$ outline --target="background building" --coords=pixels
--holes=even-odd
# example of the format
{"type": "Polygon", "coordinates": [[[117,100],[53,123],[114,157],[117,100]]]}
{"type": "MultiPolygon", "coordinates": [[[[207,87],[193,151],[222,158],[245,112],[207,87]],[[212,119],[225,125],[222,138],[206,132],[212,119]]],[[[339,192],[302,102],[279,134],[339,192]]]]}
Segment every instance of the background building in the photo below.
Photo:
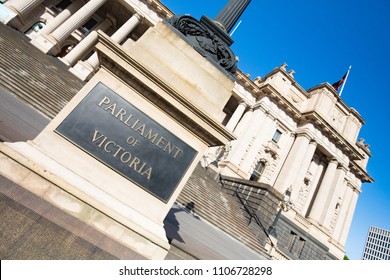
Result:
{"type": "Polygon", "coordinates": [[[367,239],[364,248],[362,256],[362,260],[390,260],[390,231],[382,229],[377,227],[371,226],[368,232],[367,239]]]}
{"type": "MultiPolygon", "coordinates": [[[[186,235],[184,226],[177,227],[175,223],[186,224],[190,227],[200,220],[206,221],[265,258],[282,259],[342,259],[345,254],[345,244],[362,183],[374,181],[365,170],[371,154],[368,146],[358,135],[364,121],[358,112],[343,102],[334,88],[326,83],[304,90],[295,79],[293,70],[287,70],[288,64],[283,64],[265,76],[252,80],[238,70],[235,75],[235,85],[231,96],[224,108],[224,115],[218,116],[220,122],[238,138],[225,146],[210,148],[178,198],[177,203],[166,219],[167,238],[171,243],[175,256],[201,258],[235,258],[223,252],[224,244],[220,248],[214,243],[216,255],[196,251],[207,244],[200,244],[190,235],[186,235]],[[174,217],[178,210],[187,213],[184,217],[174,217]]],[[[127,51],[148,29],[173,16],[172,12],[159,1],[151,0],[146,1],[64,0],[9,0],[1,8],[10,12],[3,22],[25,34],[32,45],[43,53],[57,58],[68,72],[66,80],[76,80],[62,90],[53,89],[53,95],[43,90],[47,77],[36,77],[41,86],[36,88],[25,88],[14,83],[2,84],[10,93],[44,116],[46,121],[54,117],[71,98],[99,69],[99,60],[93,49],[98,40],[98,32],[103,32],[127,51]]],[[[1,136],[4,141],[23,141],[23,136],[12,139],[6,134],[10,127],[1,136]]],[[[201,234],[210,233],[210,227],[203,226],[201,234]]],[[[23,134],[22,127],[13,127],[19,136],[23,134]]],[[[35,131],[42,129],[38,124],[35,131]]]]}

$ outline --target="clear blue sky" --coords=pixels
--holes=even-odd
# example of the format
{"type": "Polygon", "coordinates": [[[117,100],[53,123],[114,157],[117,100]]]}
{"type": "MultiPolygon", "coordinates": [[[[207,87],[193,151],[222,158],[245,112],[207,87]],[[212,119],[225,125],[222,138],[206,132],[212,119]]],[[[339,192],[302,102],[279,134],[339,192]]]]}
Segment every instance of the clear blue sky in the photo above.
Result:
{"type": "MultiPolygon", "coordinates": [[[[239,69],[254,78],[268,73],[285,62],[289,65],[287,69],[296,71],[295,79],[305,89],[326,82],[333,83],[340,79],[351,65],[353,66],[341,97],[347,105],[356,109],[367,123],[361,129],[359,138],[364,138],[371,147],[372,156],[368,165],[368,172],[376,182],[363,185],[346,245],[347,256],[351,259],[360,259],[368,230],[371,225],[390,230],[390,186],[387,177],[387,161],[390,155],[388,142],[390,113],[389,103],[390,97],[389,82],[387,73],[390,62],[390,0],[332,0],[324,1],[302,0],[297,1],[285,0],[253,0],[241,18],[242,22],[233,35],[234,43],[231,48],[239,58],[239,69]]],[[[228,0],[160,0],[176,14],[189,14],[198,19],[204,14],[213,19],[228,0]]]]}

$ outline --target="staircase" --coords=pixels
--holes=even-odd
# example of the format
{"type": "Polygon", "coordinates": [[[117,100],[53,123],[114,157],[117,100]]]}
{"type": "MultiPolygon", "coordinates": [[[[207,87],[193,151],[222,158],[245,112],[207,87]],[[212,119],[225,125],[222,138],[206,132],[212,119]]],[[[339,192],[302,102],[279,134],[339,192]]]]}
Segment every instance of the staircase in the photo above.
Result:
{"type": "Polygon", "coordinates": [[[43,53],[29,43],[29,38],[17,31],[0,23],[0,86],[16,96],[28,104],[34,107],[50,118],[54,117],[70,100],[82,87],[84,83],[68,71],[66,66],[56,58],[50,56],[43,53]]]}
{"type": "MultiPolygon", "coordinates": [[[[66,66],[56,58],[46,55],[29,43],[29,39],[23,34],[0,23],[0,86],[50,118],[54,118],[58,113],[85,84],[69,72],[66,66]]],[[[227,193],[203,167],[197,166],[177,200],[181,205],[188,205],[195,213],[253,250],[262,254],[266,254],[256,237],[248,227],[248,220],[237,198],[227,193]]]]}
{"type": "Polygon", "coordinates": [[[207,170],[198,165],[189,179],[178,198],[177,201],[191,210],[204,219],[213,224],[228,234],[246,245],[255,251],[264,254],[266,251],[260,244],[257,238],[248,227],[248,219],[237,198],[227,193],[219,184],[208,172],[207,170]]]}

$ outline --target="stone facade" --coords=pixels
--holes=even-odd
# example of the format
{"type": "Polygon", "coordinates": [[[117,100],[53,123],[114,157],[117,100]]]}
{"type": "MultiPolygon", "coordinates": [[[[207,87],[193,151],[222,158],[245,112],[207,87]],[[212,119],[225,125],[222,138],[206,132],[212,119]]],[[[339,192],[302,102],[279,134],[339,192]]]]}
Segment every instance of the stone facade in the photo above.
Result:
{"type": "MultiPolygon", "coordinates": [[[[262,246],[267,247],[274,259],[343,259],[345,252],[344,247],[362,183],[374,181],[365,170],[371,154],[367,143],[357,137],[364,121],[355,109],[348,107],[329,84],[325,83],[306,90],[301,87],[294,78],[294,70],[287,71],[287,65],[283,64],[265,76],[252,80],[238,70],[231,97],[227,101],[222,114],[215,117],[229,130],[236,135],[237,139],[224,146],[210,148],[204,155],[203,165],[209,167],[226,178],[234,178],[247,190],[248,186],[257,191],[245,194],[245,201],[260,219],[263,229],[250,222],[249,226],[256,232],[262,246]],[[281,204],[288,189],[292,189],[287,208],[283,208],[281,204]],[[275,236],[269,236],[268,229],[277,219],[275,236]]],[[[68,66],[71,72],[84,81],[88,80],[99,70],[99,60],[94,51],[98,38],[98,32],[103,32],[126,50],[131,50],[134,42],[140,39],[148,29],[173,16],[172,12],[159,1],[155,0],[142,1],[138,0],[115,1],[95,0],[89,1],[75,0],[9,0],[4,5],[11,15],[2,21],[31,37],[31,43],[42,51],[58,58],[68,66]]]]}
{"type": "MultiPolygon", "coordinates": [[[[359,131],[364,123],[363,119],[356,111],[345,104],[334,89],[327,83],[305,90],[297,84],[291,71],[286,71],[287,64],[284,64],[262,78],[258,77],[253,82],[246,75],[238,75],[238,81],[233,96],[237,101],[229,104],[237,104],[235,110],[230,107],[231,117],[226,119],[226,125],[236,134],[238,139],[230,143],[223,157],[219,157],[216,170],[223,175],[249,180],[254,180],[268,185],[281,195],[291,188],[290,211],[282,212],[281,224],[289,225],[278,238],[278,246],[287,248],[288,232],[302,232],[314,239],[315,248],[328,248],[316,254],[317,258],[342,258],[345,251],[344,247],[359,193],[363,182],[373,182],[365,170],[370,154],[369,145],[365,144],[363,139],[357,139],[359,131]]],[[[207,155],[211,162],[216,158],[214,150],[210,150],[207,155]]],[[[304,259],[313,257],[313,253],[307,253],[302,249],[301,255],[304,259]]],[[[307,240],[301,235],[298,239],[307,240]]],[[[263,209],[263,215],[268,212],[263,209]]]]}

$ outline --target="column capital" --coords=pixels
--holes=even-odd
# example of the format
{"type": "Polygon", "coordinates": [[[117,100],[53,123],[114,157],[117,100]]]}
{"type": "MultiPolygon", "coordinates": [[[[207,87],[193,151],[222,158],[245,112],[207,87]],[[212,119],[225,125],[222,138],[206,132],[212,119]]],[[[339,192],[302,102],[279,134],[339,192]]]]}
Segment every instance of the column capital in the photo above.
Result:
{"type": "Polygon", "coordinates": [[[310,139],[309,145],[317,146],[318,144],[316,140],[314,139],[310,139]]]}
{"type": "Polygon", "coordinates": [[[143,22],[145,18],[145,16],[144,16],[142,11],[139,9],[135,8],[134,10],[134,14],[131,16],[134,16],[138,18],[139,22],[139,23],[143,23],[143,22]]]}
{"type": "Polygon", "coordinates": [[[238,103],[240,104],[238,105],[244,105],[246,109],[247,108],[249,107],[249,104],[242,98],[241,98],[238,103]]]}
{"type": "Polygon", "coordinates": [[[349,171],[349,168],[343,164],[341,163],[339,163],[338,168],[339,169],[340,169],[346,173],[349,171]]]}
{"type": "Polygon", "coordinates": [[[255,109],[253,106],[248,105],[246,109],[248,109],[246,111],[248,112],[249,111],[253,112],[255,109]]]}
{"type": "Polygon", "coordinates": [[[145,17],[139,13],[137,12],[136,12],[131,16],[137,17],[140,23],[142,23],[142,21],[143,21],[145,17]]]}
{"type": "Polygon", "coordinates": [[[305,131],[300,131],[302,132],[296,132],[295,134],[296,138],[300,137],[304,137],[308,139],[311,142],[309,143],[313,142],[314,138],[314,137],[305,131]]]}
{"type": "Polygon", "coordinates": [[[354,184],[350,181],[348,181],[347,186],[348,187],[354,192],[359,193],[357,194],[361,193],[361,191],[359,187],[354,184]]]}

